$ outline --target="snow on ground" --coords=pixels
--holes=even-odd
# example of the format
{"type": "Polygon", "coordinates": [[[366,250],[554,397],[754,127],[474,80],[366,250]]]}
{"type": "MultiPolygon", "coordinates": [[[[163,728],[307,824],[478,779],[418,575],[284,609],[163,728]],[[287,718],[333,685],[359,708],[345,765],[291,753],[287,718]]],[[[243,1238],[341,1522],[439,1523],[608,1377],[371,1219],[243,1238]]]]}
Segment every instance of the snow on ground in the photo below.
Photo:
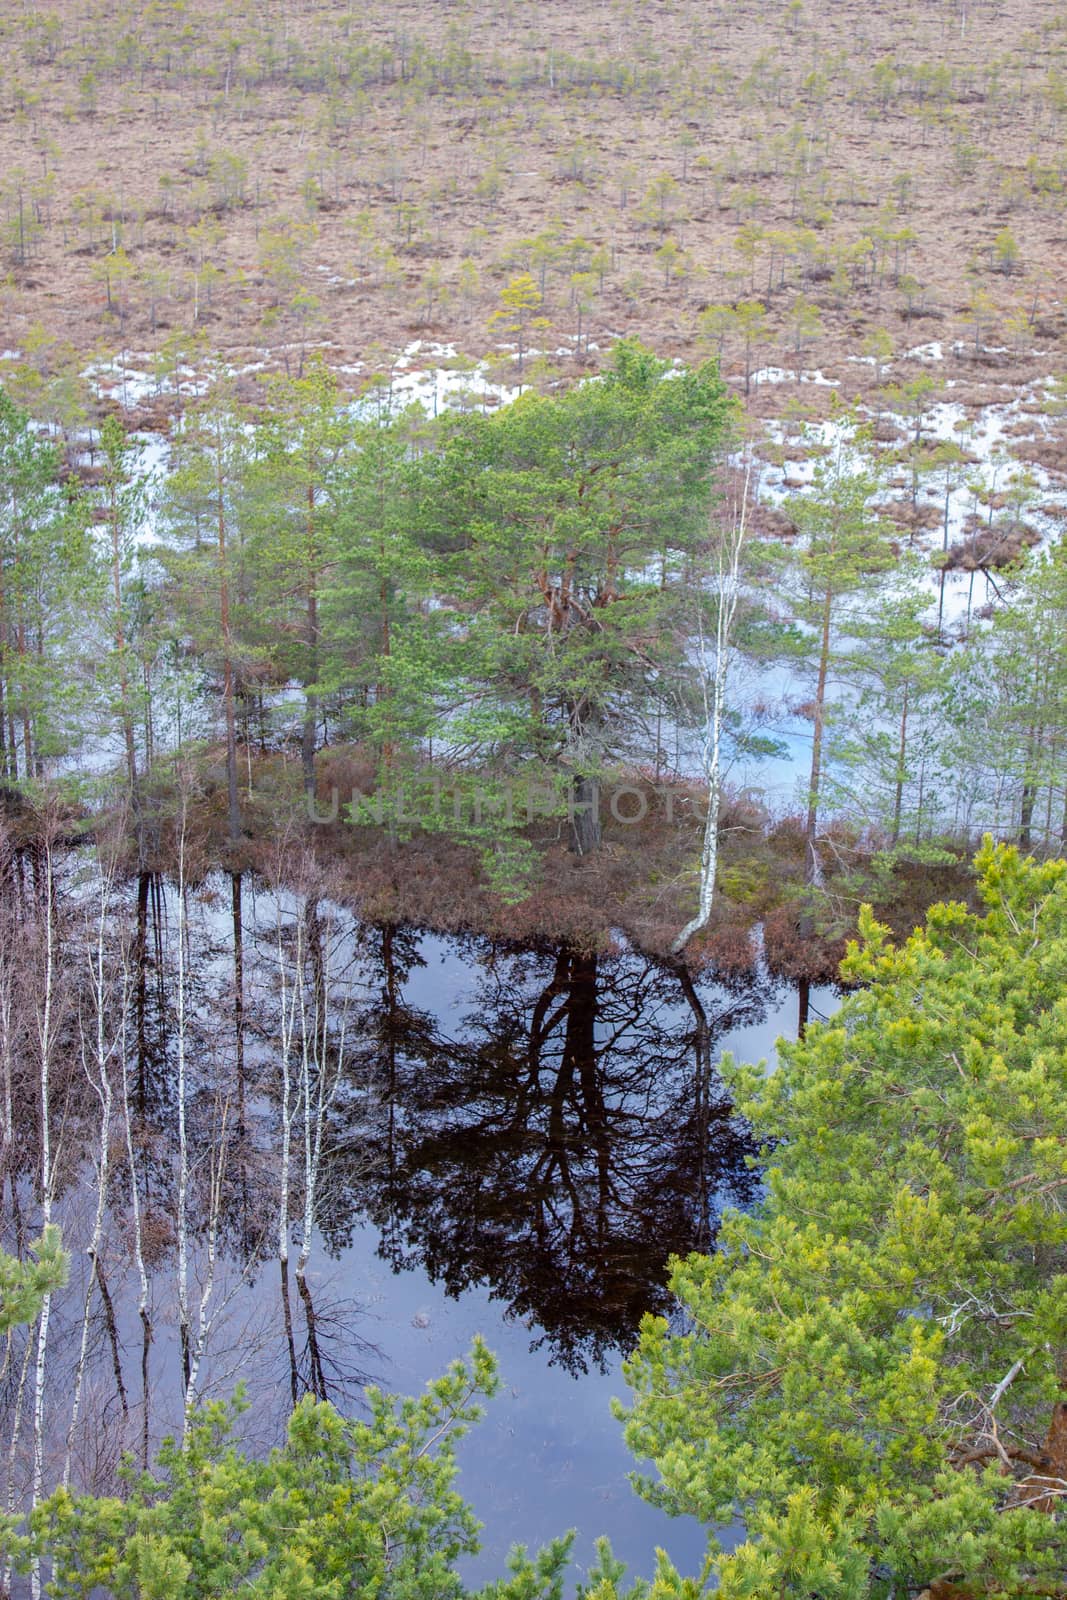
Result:
{"type": "MultiPolygon", "coordinates": [[[[948,401],[930,405],[920,421],[923,441],[956,442],[968,459],[953,483],[937,472],[918,487],[917,504],[938,511],[936,526],[915,530],[915,548],[933,557],[946,543],[946,497],[947,501],[947,547],[961,543],[977,515],[986,524],[997,517],[989,501],[1017,484],[1032,501],[1023,507],[1023,520],[1038,535],[1041,548],[1062,537],[1063,517],[1057,509],[1041,509],[1041,502],[1056,494],[1059,486],[1043,466],[1017,460],[1010,451],[1024,437],[1035,441],[1048,436],[1052,422],[1041,410],[1051,377],[1012,391],[1012,398],[975,408],[948,401]],[[1013,431],[1021,420],[1028,425],[1025,435],[1013,431]]],[[[811,726],[792,709],[804,701],[808,687],[799,676],[785,668],[767,668],[755,682],[737,686],[745,704],[762,701],[779,709],[772,732],[783,742],[782,756],[740,764],[730,778],[758,790],[773,805],[794,796],[810,761],[811,726]]],[[[818,460],[836,450],[851,454],[857,467],[862,460],[858,451],[850,451],[852,427],[847,418],[832,418],[799,427],[777,418],[761,422],[764,439],[780,447],[781,462],[760,463],[755,492],[760,503],[779,508],[792,496],[811,492],[818,460]]],[[[930,564],[923,581],[929,597],[929,620],[934,626],[940,608],[945,638],[963,637],[976,611],[998,600],[995,584],[984,573],[952,569],[942,575],[930,564]]],[[[903,464],[881,497],[882,503],[911,499],[910,475],[903,464]]],[[[914,436],[915,424],[899,414],[880,413],[901,431],[901,444],[914,436]]],[[[911,358],[934,360],[943,358],[939,343],[907,352],[911,358]]]]}
{"type": "MultiPolygon", "coordinates": [[[[1049,433],[1049,420],[1040,410],[1049,378],[1030,385],[1009,400],[992,402],[975,410],[952,401],[933,402],[922,415],[920,433],[924,441],[955,442],[968,458],[954,480],[946,483],[944,474],[934,473],[919,485],[915,499],[920,506],[937,508],[941,514],[935,527],[915,531],[915,547],[934,553],[945,545],[952,546],[966,538],[968,519],[976,515],[987,517],[990,499],[1017,486],[1027,503],[1022,514],[1044,545],[1059,536],[1060,516],[1040,509],[1040,501],[1057,491],[1051,474],[1038,464],[1019,462],[1010,451],[1022,438],[1039,439],[1049,433]],[[1013,432],[1021,420],[1028,425],[1025,436],[1013,432]]],[[[798,432],[795,426],[773,418],[763,424],[765,437],[782,450],[781,462],[761,465],[756,493],[762,503],[779,507],[793,494],[807,492],[813,483],[817,461],[829,451],[848,450],[853,427],[846,418],[832,418],[809,425],[798,432]]],[[[950,572],[945,579],[945,617],[954,622],[967,613],[975,586],[966,572],[950,572]]],[[[884,503],[911,498],[910,477],[904,464],[882,497],[884,503]]],[[[882,412],[880,416],[900,430],[902,443],[915,436],[915,422],[893,412],[882,412]]],[[[979,577],[980,603],[984,605],[989,587],[984,577],[979,577]]],[[[940,589],[937,574],[931,570],[928,582],[933,596],[940,589]]]]}
{"type": "Polygon", "coordinates": [[[433,417],[449,409],[467,407],[496,408],[516,398],[521,391],[520,387],[489,380],[487,363],[457,363],[455,367],[415,366],[408,364],[390,379],[389,392],[395,404],[407,405],[417,402],[433,417]]]}
{"type": "Polygon", "coordinates": [[[181,365],[171,371],[153,370],[153,357],[148,353],[131,352],[121,359],[117,357],[92,363],[81,374],[89,380],[100,395],[118,400],[125,409],[132,409],[165,395],[178,394],[191,397],[202,393],[207,381],[191,366],[181,365]]]}
{"type": "Polygon", "coordinates": [[[904,359],[938,362],[944,360],[944,351],[941,341],[933,341],[914,347],[904,353],[904,359]]]}
{"type": "MultiPolygon", "coordinates": [[[[922,439],[957,443],[969,459],[957,482],[946,487],[942,474],[919,484],[916,503],[940,512],[936,526],[915,531],[915,547],[932,555],[941,550],[946,530],[949,547],[966,537],[968,518],[989,516],[988,501],[1025,474],[1035,502],[1055,492],[1056,486],[1045,468],[1016,461],[1010,450],[1023,437],[1038,439],[1049,434],[1050,422],[1041,410],[1050,377],[1016,390],[1005,384],[1012,397],[976,408],[948,400],[931,404],[920,419],[922,439]],[[1028,424],[1025,436],[1015,431],[1020,422],[1028,424]]],[[[515,347],[503,347],[496,362],[466,360],[452,343],[416,340],[405,347],[376,385],[375,404],[384,395],[392,411],[417,402],[432,416],[461,406],[494,409],[513,400],[522,388],[490,375],[515,347]]],[[[781,449],[780,463],[761,463],[755,490],[760,502],[778,508],[792,495],[810,493],[818,460],[832,450],[849,450],[850,424],[846,418],[831,418],[802,426],[776,418],[762,422],[763,438],[781,449]]],[[[785,801],[794,788],[810,752],[810,726],[792,710],[804,697],[804,686],[793,674],[769,670],[743,692],[781,707],[775,731],[785,746],[781,758],[740,765],[733,780],[759,787],[769,800],[785,801]]],[[[204,379],[188,366],[165,378],[152,373],[150,357],[131,352],[125,359],[94,363],[86,372],[101,392],[112,394],[130,409],[161,393],[203,393],[204,379]]],[[[941,606],[946,634],[962,633],[974,612],[997,597],[986,575],[952,569],[943,579],[931,565],[926,578],[932,622],[941,606]]],[[[147,549],[155,542],[156,502],[164,482],[171,447],[164,436],[146,432],[131,436],[139,447],[135,469],[149,481],[147,508],[136,542],[147,549]]],[[[820,371],[767,367],[752,375],[756,383],[836,385],[820,371]]],[[[1023,515],[1045,546],[1061,535],[1060,515],[1028,506],[1023,515]]],[[[906,351],[904,359],[932,362],[944,360],[944,346],[935,341],[906,351]]],[[[903,465],[882,501],[909,499],[913,491],[903,465]]],[[[915,435],[915,421],[885,410],[879,415],[900,430],[902,444],[915,435]]],[[[674,750],[675,764],[687,772],[700,770],[698,748],[674,750]]],[[[245,374],[263,370],[277,353],[264,348],[260,359],[236,370],[245,374]]],[[[357,362],[337,368],[345,376],[365,377],[366,365],[357,362]]],[[[279,696],[278,710],[292,710],[293,691],[279,696]]],[[[3,351],[0,359],[16,359],[17,352],[3,351]]],[[[530,350],[528,362],[546,352],[530,350]]],[[[554,355],[574,353],[566,347],[554,355]]]]}
{"type": "Polygon", "coordinates": [[[759,385],[768,384],[797,383],[828,387],[838,387],[840,380],[826,377],[820,369],[807,369],[799,370],[768,366],[757,370],[750,375],[751,384],[759,385]]]}
{"type": "MultiPolygon", "coordinates": [[[[503,383],[489,376],[493,363],[463,359],[453,344],[414,340],[395,358],[389,371],[382,375],[380,388],[395,408],[418,402],[432,415],[465,405],[496,409],[521,393],[521,385],[503,383]]],[[[131,351],[124,356],[92,363],[83,372],[99,394],[118,400],[125,409],[133,409],[155,399],[176,394],[195,396],[203,393],[210,380],[190,366],[181,366],[171,373],[153,369],[150,355],[131,351]]],[[[234,377],[265,371],[277,350],[262,349],[260,358],[226,370],[234,377]]],[[[369,372],[363,361],[339,365],[337,370],[346,377],[365,377],[369,372]]],[[[332,340],[302,349],[333,348],[332,340]]],[[[17,358],[17,352],[4,352],[0,358],[17,358]]],[[[279,347],[282,353],[299,347],[279,347]]],[[[529,351],[530,360],[540,352],[529,351]]]]}
{"type": "MultiPolygon", "coordinates": [[[[922,438],[957,443],[970,459],[957,484],[947,487],[947,515],[936,528],[918,531],[915,544],[932,551],[941,547],[946,526],[949,546],[965,538],[967,519],[981,512],[991,495],[1004,492],[1025,473],[1033,500],[1048,496],[1055,489],[1050,474],[1038,465],[1023,465],[1010,454],[1020,421],[1028,424],[1027,437],[1038,438],[1048,433],[1048,420],[1040,411],[1049,378],[976,410],[950,400],[930,404],[921,419],[922,438]]],[[[375,405],[384,397],[392,410],[417,403],[434,416],[454,407],[496,408],[516,398],[523,386],[493,377],[493,362],[464,360],[453,343],[416,339],[402,350],[376,388],[375,405]]],[[[846,444],[848,421],[831,418],[802,428],[772,418],[763,424],[765,438],[782,449],[781,463],[762,465],[756,492],[762,502],[778,507],[793,493],[804,493],[813,483],[817,458],[846,444]]],[[[204,378],[186,365],[167,375],[154,371],[148,353],[130,352],[123,357],[94,363],[85,370],[100,392],[111,394],[129,409],[166,393],[194,394],[203,390],[204,378]]],[[[140,446],[138,468],[156,487],[163,481],[169,446],[161,436],[147,433],[135,436],[140,446]]],[[[952,572],[945,579],[945,612],[952,622],[969,613],[976,586],[967,573],[952,572]]],[[[756,384],[837,385],[818,370],[765,367],[752,375],[756,384]]],[[[1036,509],[1027,509],[1026,518],[1045,543],[1058,535],[1059,518],[1036,509]]],[[[915,498],[921,506],[945,508],[945,482],[927,481],[920,485],[915,498]]],[[[934,341],[905,351],[905,359],[935,362],[945,359],[942,342],[934,341]]],[[[264,348],[260,358],[236,369],[240,374],[262,371],[276,352],[264,348]]],[[[899,414],[881,412],[907,439],[915,425],[899,414]]],[[[885,499],[903,499],[911,493],[910,486],[902,481],[887,491],[885,499]]],[[[368,371],[361,361],[339,368],[345,376],[362,377],[368,371]]],[[[149,543],[152,537],[150,516],[139,537],[149,543]]],[[[3,351],[0,360],[17,358],[17,351],[3,351]]],[[[983,576],[979,581],[984,603],[988,586],[983,576]]],[[[555,355],[574,353],[564,346],[555,355]]],[[[932,591],[939,585],[931,572],[932,591]]],[[[530,350],[529,361],[542,353],[530,350]]]]}

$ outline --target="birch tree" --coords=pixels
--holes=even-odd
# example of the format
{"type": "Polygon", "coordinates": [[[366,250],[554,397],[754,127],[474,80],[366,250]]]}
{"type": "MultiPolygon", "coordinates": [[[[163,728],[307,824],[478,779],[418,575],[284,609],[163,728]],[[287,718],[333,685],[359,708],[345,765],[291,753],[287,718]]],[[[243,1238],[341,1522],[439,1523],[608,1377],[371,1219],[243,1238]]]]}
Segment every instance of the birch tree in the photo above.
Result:
{"type": "Polygon", "coordinates": [[[349,1064],[348,1019],[351,990],[338,962],[352,929],[330,908],[323,911],[321,873],[307,853],[293,860],[291,838],[280,840],[273,879],[275,911],[271,936],[277,1003],[275,1028],[280,1145],[277,1161],[277,1240],[281,1300],[292,1401],[297,1404],[302,1387],[325,1399],[326,1382],[308,1273],[308,1267],[321,1212],[323,1171],[331,1151],[330,1123],[349,1064]],[[308,1382],[303,1384],[297,1350],[290,1283],[294,1213],[299,1217],[299,1236],[294,1275],[307,1326],[308,1382]]]}
{"type": "Polygon", "coordinates": [[[310,960],[310,989],[301,983],[299,1091],[303,1129],[304,1199],[300,1249],[294,1274],[305,1310],[312,1391],[320,1399],[326,1399],[326,1385],[312,1299],[307,1280],[307,1269],[315,1231],[323,1162],[326,1149],[327,1120],[338,1091],[346,1060],[347,1006],[343,1001],[339,1017],[333,1018],[332,965],[334,946],[332,918],[321,918],[318,899],[308,896],[302,912],[307,923],[307,947],[310,960]]]}
{"type": "MultiPolygon", "coordinates": [[[[45,882],[44,966],[37,1015],[37,1039],[39,1052],[40,1140],[39,1192],[43,1234],[46,1238],[52,1225],[56,1173],[51,1118],[52,1068],[58,1022],[57,983],[57,945],[55,923],[56,909],[53,840],[49,837],[44,844],[45,882]]],[[[44,1477],[44,1439],[46,1368],[52,1294],[50,1287],[42,1297],[37,1329],[33,1389],[33,1460],[31,1494],[31,1512],[41,1499],[44,1477]]],[[[33,1600],[39,1600],[41,1586],[40,1567],[35,1561],[30,1574],[33,1600]]]]}
{"type": "Polygon", "coordinates": [[[177,915],[177,968],[176,1013],[178,1157],[176,1233],[177,1255],[176,1287],[183,1390],[188,1395],[190,1383],[189,1245],[188,1230],[189,1153],[186,1098],[187,1092],[186,961],[187,935],[185,865],[186,835],[186,801],[183,795],[178,846],[177,915]]]}
{"type": "Polygon", "coordinates": [[[289,1268],[293,1098],[291,1061],[297,1018],[299,1014],[298,993],[299,979],[292,976],[292,967],[298,975],[303,969],[304,918],[296,917],[294,930],[296,942],[292,966],[286,954],[286,933],[281,887],[279,883],[275,889],[275,945],[279,999],[279,1026],[278,1043],[281,1141],[278,1184],[278,1248],[281,1298],[289,1366],[291,1400],[297,1404],[299,1383],[289,1284],[289,1268]]]}
{"type": "MultiPolygon", "coordinates": [[[[111,1146],[114,1103],[112,1076],[114,1059],[122,1040],[128,997],[125,988],[116,996],[108,974],[109,916],[113,874],[105,868],[99,884],[96,910],[87,952],[89,1015],[79,1018],[81,1067],[99,1107],[99,1132],[94,1161],[95,1208],[88,1250],[90,1269],[83,1300],[79,1351],[75,1367],[71,1413],[67,1433],[62,1480],[65,1486],[70,1480],[73,1450],[79,1422],[88,1351],[94,1289],[99,1289],[109,1325],[116,1385],[124,1418],[129,1414],[114,1317],[100,1260],[111,1171],[111,1146]],[[109,1038],[109,1023],[118,1025],[109,1038]]],[[[127,973],[124,962],[120,966],[120,983],[127,973]]]]}
{"type": "Polygon", "coordinates": [[[727,703],[727,691],[735,621],[741,590],[742,561],[746,539],[746,520],[750,473],[746,471],[739,510],[724,528],[716,543],[715,603],[714,608],[715,634],[709,651],[701,621],[699,648],[705,728],[703,747],[703,774],[707,787],[706,812],[701,852],[698,909],[674,939],[672,953],[681,955],[695,934],[707,925],[713,904],[718,854],[718,829],[722,792],[722,746],[727,703]]]}
{"type": "MultiPolygon", "coordinates": [[[[141,1361],[141,1416],[140,1461],[142,1470],[148,1470],[150,1419],[149,1354],[153,1334],[150,1304],[149,1284],[144,1247],[143,1210],[134,1139],[132,1107],[125,1034],[123,1030],[118,1053],[121,1072],[121,1103],[126,1162],[128,1168],[133,1250],[138,1283],[138,1315],[142,1332],[141,1361]]],[[[139,947],[141,970],[137,980],[143,983],[144,951],[139,947]]],[[[126,967],[126,979],[129,986],[129,971],[126,967]]],[[[143,1042],[143,1016],[140,1030],[143,1042]]]]}

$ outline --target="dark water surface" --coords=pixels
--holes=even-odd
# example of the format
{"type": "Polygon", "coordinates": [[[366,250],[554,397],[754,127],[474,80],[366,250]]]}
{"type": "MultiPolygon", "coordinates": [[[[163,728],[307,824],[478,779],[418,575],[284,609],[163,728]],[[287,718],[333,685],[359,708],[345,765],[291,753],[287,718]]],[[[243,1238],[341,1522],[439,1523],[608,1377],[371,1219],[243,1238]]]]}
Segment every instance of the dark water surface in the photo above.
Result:
{"type": "MultiPolygon", "coordinates": [[[[596,956],[565,946],[532,949],[365,924],[326,897],[314,873],[301,890],[212,875],[183,895],[157,878],[115,896],[107,921],[112,963],[102,1011],[112,1079],[124,1098],[107,1135],[111,1157],[95,1284],[89,1266],[103,1125],[78,1054],[54,1094],[65,1127],[56,1211],[72,1258],[71,1283],[53,1305],[46,1404],[46,1481],[58,1482],[69,1449],[73,1483],[109,1491],[122,1453],[147,1460],[163,1434],[181,1425],[185,1399],[225,1398],[243,1381],[251,1404],[239,1421],[244,1446],[263,1450],[277,1439],[294,1397],[310,1389],[358,1417],[367,1380],[397,1394],[418,1391],[482,1336],[500,1361],[501,1390],[459,1451],[461,1490],[485,1525],[485,1550],[465,1568],[470,1582],[500,1575],[513,1542],[535,1547],[576,1527],[575,1576],[588,1565],[601,1533],[636,1573],[650,1574],[658,1545],[686,1572],[699,1571],[705,1535],[696,1523],[670,1520],[635,1497],[626,1475],[634,1469],[609,1401],[627,1396],[620,1368],[645,1311],[673,1315],[665,1284],[668,1256],[712,1247],[724,1205],[749,1205],[760,1192],[749,1133],[734,1116],[717,1068],[723,1052],[772,1064],[776,1037],[796,1035],[799,994],[761,972],[728,981],[655,962],[624,946],[596,956]],[[189,1340],[179,1339],[180,1194],[186,1193],[189,1340]],[[140,1204],[147,1301],[141,1318],[133,1199],[140,1204]],[[71,1405],[80,1360],[87,1365],[81,1413],[71,1405]],[[179,1110],[183,1107],[189,1159],[181,1180],[179,1110]]],[[[94,931],[73,898],[63,929],[70,953],[70,1003],[93,1038],[93,1001],[81,989],[94,931]]],[[[31,1091],[20,1111],[26,1204],[31,1210],[37,1100],[31,1091]]],[[[32,1443],[25,1425],[9,1455],[17,1504],[23,1498],[32,1443]]],[[[809,996],[814,1017],[835,1008],[831,991],[809,996]]]]}
{"type": "MultiPolygon", "coordinates": [[[[374,1163],[352,1194],[364,1216],[337,1219],[355,1231],[322,1276],[366,1305],[382,1383],[401,1392],[418,1388],[482,1334],[499,1358],[503,1385],[484,1422],[461,1447],[461,1488],[486,1524],[484,1553],[468,1566],[471,1579],[497,1575],[513,1541],[536,1546],[572,1526],[580,1530],[574,1562],[584,1569],[602,1532],[635,1571],[650,1573],[657,1544],[685,1571],[698,1571],[705,1535],[695,1521],[669,1519],[637,1498],[626,1477],[634,1467],[609,1401],[627,1394],[619,1369],[644,1310],[670,1313],[663,1280],[668,1255],[711,1245],[722,1204],[747,1202],[757,1191],[746,1133],[733,1118],[714,1065],[726,1049],[748,1060],[773,1059],[775,1037],[795,1034],[797,993],[762,977],[724,984],[687,978],[630,952],[596,958],[567,950],[519,952],[400,930],[377,931],[373,969],[379,987],[365,1013],[366,1048],[374,1050],[379,1091],[374,1163]]],[[[834,1008],[830,990],[811,995],[816,1014],[834,1008]]]]}

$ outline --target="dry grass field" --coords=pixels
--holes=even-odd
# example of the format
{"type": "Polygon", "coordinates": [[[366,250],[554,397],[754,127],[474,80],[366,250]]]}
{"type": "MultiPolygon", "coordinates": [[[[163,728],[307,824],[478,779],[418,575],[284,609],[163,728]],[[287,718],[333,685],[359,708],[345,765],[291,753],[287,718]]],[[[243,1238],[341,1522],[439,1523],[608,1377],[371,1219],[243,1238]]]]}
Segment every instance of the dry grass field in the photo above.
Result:
{"type": "MultiPolygon", "coordinates": [[[[173,352],[195,337],[239,360],[291,363],[317,345],[335,366],[380,367],[414,338],[446,342],[475,357],[517,337],[500,295],[515,276],[529,271],[542,299],[522,313],[524,339],[579,367],[623,331],[679,357],[719,348],[727,371],[775,364],[843,373],[847,357],[941,342],[949,359],[938,370],[1005,383],[1062,367],[1067,11],[1054,0],[879,0],[779,0],[544,3],[348,0],[166,0],[115,6],[102,0],[8,1],[0,9],[0,151],[3,281],[0,339],[43,377],[99,351],[173,352]]],[[[878,360],[852,366],[850,389],[870,384],[878,360]]]]}

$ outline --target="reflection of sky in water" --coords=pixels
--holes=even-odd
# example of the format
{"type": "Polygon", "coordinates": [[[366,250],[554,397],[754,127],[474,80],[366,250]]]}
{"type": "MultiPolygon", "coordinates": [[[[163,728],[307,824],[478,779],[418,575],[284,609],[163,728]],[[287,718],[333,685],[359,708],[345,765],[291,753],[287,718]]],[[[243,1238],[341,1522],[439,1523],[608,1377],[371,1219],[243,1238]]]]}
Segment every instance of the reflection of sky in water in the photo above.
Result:
{"type": "MultiPolygon", "coordinates": [[[[411,1006],[434,1012],[446,1032],[456,1028],[469,1011],[477,991],[476,979],[472,975],[470,960],[449,941],[428,934],[420,941],[420,951],[426,966],[413,968],[404,986],[405,998],[411,1006]]],[[[739,1060],[774,1063],[776,1040],[781,1036],[795,1039],[797,1020],[797,996],[793,986],[780,983],[776,1001],[768,1006],[764,1020],[745,1023],[722,1034],[714,1047],[717,1056],[729,1051],[739,1060]]],[[[811,1018],[816,1021],[831,1016],[841,1002],[834,988],[813,986],[810,994],[811,1018]]],[[[679,1025],[689,1028],[693,1020],[682,1004],[678,1004],[679,1025]]]]}
{"type": "MultiPolygon", "coordinates": [[[[703,1530],[688,1519],[673,1521],[636,1498],[625,1476],[635,1467],[609,1409],[611,1396],[627,1397],[617,1358],[609,1357],[607,1373],[593,1366],[578,1379],[530,1345],[539,1330],[527,1320],[509,1320],[485,1287],[474,1285],[452,1300],[418,1268],[395,1273],[376,1254],[377,1230],[366,1227],[327,1275],[364,1300],[377,1323],[366,1330],[387,1357],[380,1376],[388,1386],[402,1391],[418,1387],[467,1348],[474,1333],[481,1333],[500,1359],[502,1388],[462,1456],[460,1486],[486,1524],[486,1552],[467,1566],[472,1582],[499,1573],[508,1546],[516,1540],[536,1545],[575,1525],[581,1533],[574,1557],[579,1571],[592,1559],[594,1537],[605,1532],[634,1572],[650,1573],[655,1546],[663,1546],[683,1571],[697,1572],[703,1550],[703,1530]]],[[[447,939],[424,936],[417,947],[426,965],[413,967],[403,986],[403,1004],[434,1015],[444,1036],[467,1039],[479,1025],[479,993],[484,993],[484,971],[476,956],[447,939]]],[[[712,1046],[715,1055],[729,1049],[741,1059],[773,1061],[775,1038],[795,1034],[798,998],[792,986],[776,985],[764,1017],[725,1032],[712,1046]]],[[[738,1000],[703,983],[699,991],[713,1026],[738,1000]]],[[[669,1026],[673,1015],[680,1035],[692,1028],[692,1011],[669,998],[659,1001],[659,1020],[669,1026]]],[[[813,1016],[829,1014],[838,1004],[831,990],[812,991],[813,1016]]],[[[535,964],[525,971],[519,987],[534,992],[541,988],[545,972],[535,964]]],[[[611,962],[599,978],[607,996],[611,962]]],[[[597,1037],[603,1039],[606,1026],[598,1017],[597,1037]]]]}
{"type": "Polygon", "coordinates": [[[329,1278],[369,1302],[370,1316],[381,1319],[367,1331],[389,1356],[379,1374],[385,1387],[412,1393],[468,1349],[474,1334],[481,1333],[498,1358],[502,1385],[485,1418],[461,1446],[459,1488],[485,1523],[483,1555],[463,1565],[471,1582],[501,1575],[508,1548],[517,1541],[536,1546],[575,1526],[580,1532],[574,1560],[580,1569],[592,1561],[595,1536],[608,1533],[619,1556],[632,1564],[635,1572],[651,1573],[656,1545],[664,1546],[684,1571],[698,1571],[704,1540],[702,1527],[689,1519],[673,1521],[638,1499],[626,1479],[635,1466],[609,1408],[612,1396],[626,1397],[626,1388],[617,1370],[575,1378],[529,1349],[531,1333],[523,1324],[505,1320],[485,1289],[473,1288],[454,1301],[418,1271],[395,1273],[376,1256],[374,1229],[361,1232],[338,1266],[328,1269],[329,1278]]]}

